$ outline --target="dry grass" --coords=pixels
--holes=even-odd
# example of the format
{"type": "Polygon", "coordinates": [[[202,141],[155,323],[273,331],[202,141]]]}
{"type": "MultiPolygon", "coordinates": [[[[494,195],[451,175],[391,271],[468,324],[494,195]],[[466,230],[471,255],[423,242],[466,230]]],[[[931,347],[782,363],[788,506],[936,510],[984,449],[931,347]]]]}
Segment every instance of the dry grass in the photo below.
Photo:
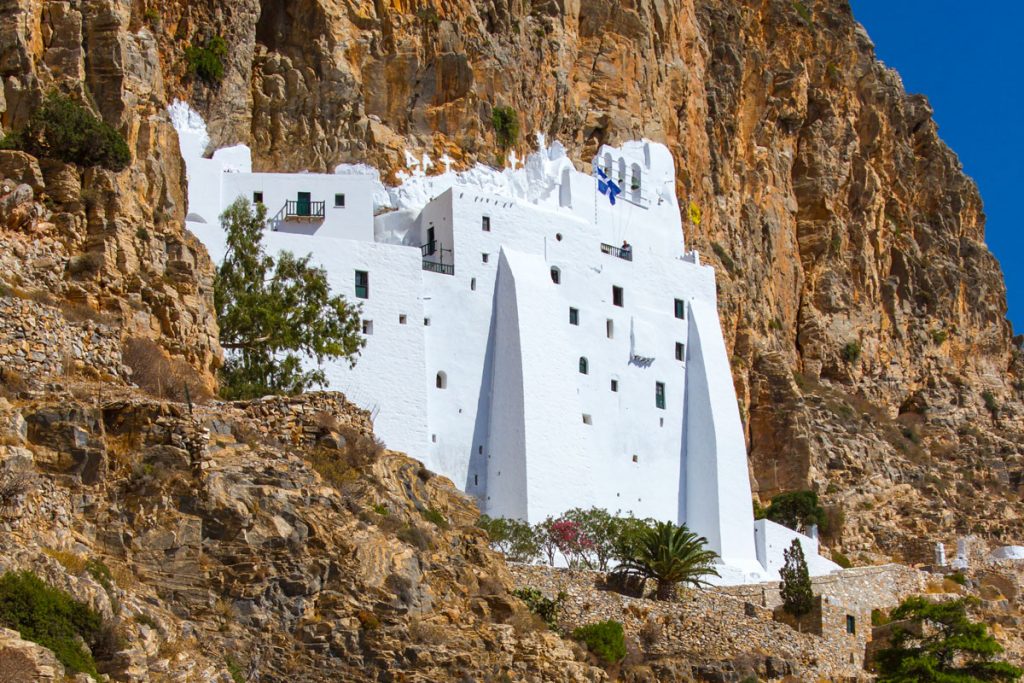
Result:
{"type": "Polygon", "coordinates": [[[68,572],[74,575],[80,574],[85,570],[87,563],[87,558],[68,551],[57,550],[49,548],[44,548],[43,552],[63,566],[68,572]]]}
{"type": "Polygon", "coordinates": [[[29,389],[29,383],[26,377],[20,371],[10,368],[0,368],[0,396],[11,398],[29,389]]]}
{"type": "Polygon", "coordinates": [[[133,370],[132,379],[142,390],[157,398],[181,402],[189,400],[195,403],[204,403],[212,397],[199,372],[183,360],[169,357],[159,345],[151,339],[136,337],[127,340],[122,349],[123,362],[133,370]]]}
{"type": "Polygon", "coordinates": [[[421,644],[438,645],[447,641],[447,629],[439,624],[423,620],[415,620],[410,624],[409,631],[410,637],[416,642],[421,644]]]}

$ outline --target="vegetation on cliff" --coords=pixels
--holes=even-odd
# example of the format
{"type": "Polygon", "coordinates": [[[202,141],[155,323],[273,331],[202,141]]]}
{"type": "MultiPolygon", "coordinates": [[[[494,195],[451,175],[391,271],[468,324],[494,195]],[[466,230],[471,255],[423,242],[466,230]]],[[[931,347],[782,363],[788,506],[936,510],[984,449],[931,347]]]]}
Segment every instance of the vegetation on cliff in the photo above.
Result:
{"type": "Polygon", "coordinates": [[[97,117],[87,108],[66,95],[53,91],[47,95],[22,129],[7,135],[0,144],[4,149],[18,149],[37,157],[57,159],[87,167],[100,166],[115,171],[123,170],[131,162],[131,155],[124,138],[117,130],[97,117]]]}

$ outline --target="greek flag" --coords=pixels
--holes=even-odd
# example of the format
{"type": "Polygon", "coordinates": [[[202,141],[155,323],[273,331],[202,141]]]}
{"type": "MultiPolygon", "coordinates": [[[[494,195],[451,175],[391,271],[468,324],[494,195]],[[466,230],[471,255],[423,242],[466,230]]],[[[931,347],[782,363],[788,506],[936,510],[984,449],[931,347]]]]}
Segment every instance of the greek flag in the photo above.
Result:
{"type": "Polygon", "coordinates": [[[616,196],[622,192],[617,184],[609,178],[602,169],[597,168],[598,180],[598,189],[600,193],[607,196],[612,206],[616,204],[616,196]]]}

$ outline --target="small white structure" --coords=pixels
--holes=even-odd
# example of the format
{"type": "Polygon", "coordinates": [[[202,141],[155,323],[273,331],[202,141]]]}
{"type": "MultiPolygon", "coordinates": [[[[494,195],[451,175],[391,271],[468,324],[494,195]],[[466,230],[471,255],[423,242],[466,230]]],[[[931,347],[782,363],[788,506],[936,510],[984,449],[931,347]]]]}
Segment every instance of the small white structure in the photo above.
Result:
{"type": "MultiPolygon", "coordinates": [[[[782,532],[765,524],[756,543],[744,437],[727,353],[717,313],[714,271],[685,249],[671,155],[666,147],[646,140],[602,149],[592,163],[623,189],[613,205],[595,175],[578,172],[557,142],[529,156],[521,168],[500,172],[482,167],[428,177],[421,170],[432,162],[407,155],[414,170],[399,187],[386,189],[372,168],[342,166],[333,174],[253,174],[247,149],[233,148],[202,157],[206,129],[186,104],[171,107],[189,177],[189,227],[206,244],[214,260],[223,258],[224,238],[217,217],[236,198],[265,205],[272,219],[265,240],[267,249],[308,253],[326,269],[332,290],[362,305],[363,332],[368,341],[354,369],[344,361],[325,368],[331,385],[375,414],[375,429],[391,447],[408,452],[476,497],[486,514],[537,521],[578,506],[686,523],[721,556],[723,582],[740,583],[769,579],[781,561],[782,532]]],[[[816,557],[817,542],[800,536],[815,574],[838,567],[816,557]]]]}
{"type": "Polygon", "coordinates": [[[1010,545],[1012,546],[1003,546],[992,551],[989,556],[992,560],[1024,560],[1024,546],[1010,545]]]}
{"type": "Polygon", "coordinates": [[[946,567],[946,555],[945,550],[944,543],[938,541],[935,546],[935,562],[936,566],[941,567],[946,567]]]}
{"type": "Polygon", "coordinates": [[[799,542],[804,553],[810,575],[814,576],[826,574],[842,569],[839,565],[818,555],[818,539],[802,534],[770,520],[761,519],[754,522],[754,530],[757,559],[769,573],[771,579],[778,579],[780,570],[784,564],[784,551],[788,550],[794,539],[799,542]]]}

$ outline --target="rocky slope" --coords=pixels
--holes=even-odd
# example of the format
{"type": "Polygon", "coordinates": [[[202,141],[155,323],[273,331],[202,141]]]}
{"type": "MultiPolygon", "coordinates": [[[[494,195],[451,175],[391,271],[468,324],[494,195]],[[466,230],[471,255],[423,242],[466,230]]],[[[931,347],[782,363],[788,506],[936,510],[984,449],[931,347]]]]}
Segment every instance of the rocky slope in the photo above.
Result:
{"type": "MultiPolygon", "coordinates": [[[[92,384],[68,380],[61,390],[25,390],[0,400],[0,480],[26,473],[31,479],[27,490],[1,512],[0,572],[29,569],[96,608],[118,635],[112,654],[98,661],[101,672],[121,681],[503,680],[606,681],[605,672],[588,664],[581,649],[551,632],[508,592],[512,583],[501,557],[490,550],[484,534],[473,526],[479,513],[465,496],[406,456],[384,451],[372,436],[368,415],[332,394],[204,407],[154,401],[106,383],[102,400],[92,384]]],[[[0,676],[14,649],[32,651],[17,635],[0,631],[0,676]]],[[[59,666],[40,653],[34,675],[59,666]]]]}
{"type": "Polygon", "coordinates": [[[951,540],[957,534],[975,530],[1009,542],[1024,535],[1013,506],[1021,487],[1024,371],[1006,316],[1005,292],[998,265],[984,244],[984,217],[978,191],[939,136],[926,99],[905,92],[897,74],[876,61],[871,43],[843,0],[730,2],[721,0],[472,2],[361,2],[250,0],[230,3],[161,5],[157,33],[168,89],[199,104],[210,122],[214,145],[243,142],[252,146],[257,167],[280,169],[329,169],[338,162],[369,160],[390,171],[402,167],[404,149],[448,154],[467,163],[497,159],[489,113],[496,104],[516,109],[524,131],[539,131],[563,141],[578,158],[588,159],[601,143],[645,136],[667,143],[675,153],[688,240],[718,267],[723,319],[749,436],[753,480],[763,500],[780,490],[814,487],[847,518],[834,541],[868,556],[898,555],[906,537],[951,540]],[[180,55],[184,45],[222,34],[230,46],[225,79],[215,88],[188,77],[180,55]]]}

